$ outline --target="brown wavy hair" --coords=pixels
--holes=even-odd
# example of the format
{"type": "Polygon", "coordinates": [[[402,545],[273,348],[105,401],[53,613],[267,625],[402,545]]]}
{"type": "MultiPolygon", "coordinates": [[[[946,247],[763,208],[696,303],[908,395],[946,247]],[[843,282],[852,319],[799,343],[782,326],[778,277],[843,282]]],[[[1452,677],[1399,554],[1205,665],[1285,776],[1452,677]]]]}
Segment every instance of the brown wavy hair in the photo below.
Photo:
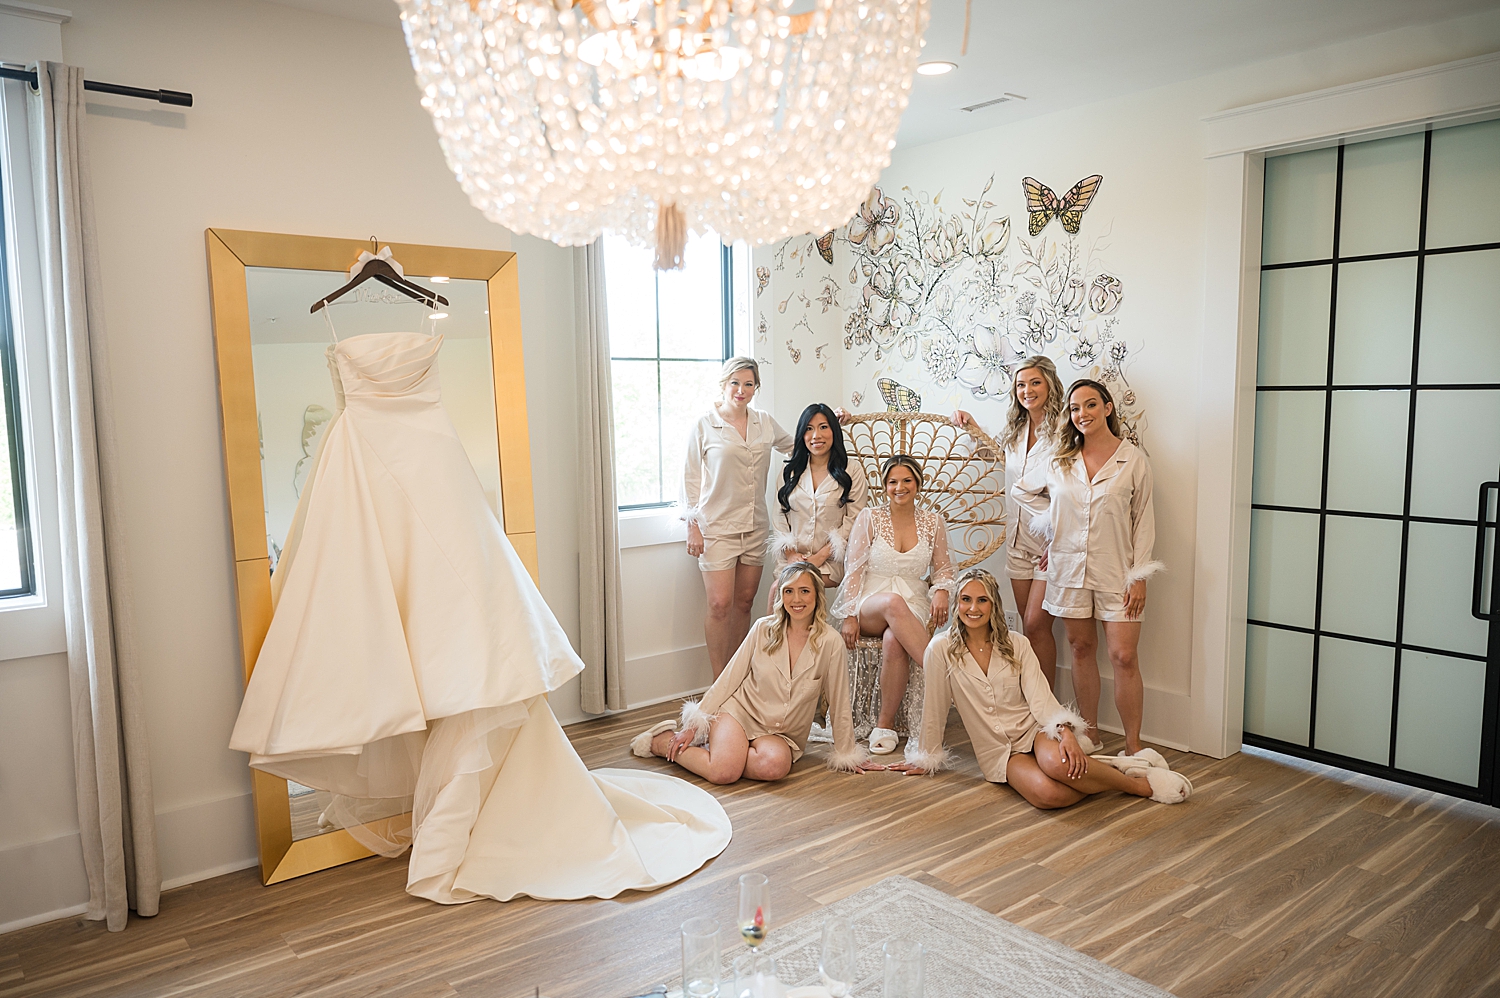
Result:
{"type": "Polygon", "coordinates": [[[956,580],[949,612],[947,656],[954,665],[960,664],[966,651],[965,626],[961,620],[959,595],[967,582],[976,581],[983,585],[992,604],[990,623],[991,640],[994,651],[1001,653],[1013,672],[1019,672],[1020,666],[1015,656],[1000,594],[999,584],[993,575],[985,569],[975,567],[963,571],[956,580]]]}
{"type": "Polygon", "coordinates": [[[881,467],[880,478],[882,492],[884,491],[886,480],[893,469],[899,466],[903,466],[911,470],[916,479],[919,492],[923,485],[924,475],[919,463],[913,457],[903,454],[895,454],[885,460],[881,467]]]}
{"type": "Polygon", "coordinates": [[[1001,441],[1002,447],[1009,449],[1017,439],[1025,439],[1030,415],[1020,401],[1016,381],[1022,371],[1033,369],[1041,371],[1048,387],[1048,394],[1044,403],[1043,418],[1038,429],[1039,435],[1049,439],[1055,436],[1064,406],[1065,395],[1054,361],[1042,355],[1034,355],[1022,359],[1014,369],[1010,394],[1010,407],[1001,441]]]}
{"type": "Polygon", "coordinates": [[[1057,444],[1055,459],[1060,467],[1068,470],[1081,451],[1084,438],[1082,432],[1073,424],[1066,406],[1074,393],[1083,388],[1093,389],[1104,402],[1112,407],[1107,417],[1107,427],[1114,436],[1122,440],[1126,439],[1126,432],[1111,395],[1105,385],[1090,379],[1079,379],[1068,388],[1064,407],[1058,418],[1056,438],[1057,444]]]}

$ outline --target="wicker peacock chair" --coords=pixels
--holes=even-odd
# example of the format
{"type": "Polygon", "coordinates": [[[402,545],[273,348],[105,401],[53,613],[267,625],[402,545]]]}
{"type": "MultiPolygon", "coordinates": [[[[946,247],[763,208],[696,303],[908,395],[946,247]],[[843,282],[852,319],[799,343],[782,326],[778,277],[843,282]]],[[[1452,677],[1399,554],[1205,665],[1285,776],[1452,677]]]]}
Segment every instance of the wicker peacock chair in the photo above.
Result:
{"type": "MultiPolygon", "coordinates": [[[[858,461],[870,483],[870,505],[878,505],[887,501],[880,483],[880,465],[893,454],[905,454],[915,459],[923,470],[923,486],[917,504],[940,513],[948,523],[950,553],[955,573],[977,564],[1001,549],[1005,540],[1005,505],[1002,449],[996,441],[972,423],[960,430],[948,417],[928,413],[892,411],[851,416],[843,427],[848,458],[858,461]]],[[[881,640],[863,636],[848,656],[851,701],[857,737],[866,738],[878,715],[881,640]]],[[[904,735],[920,721],[923,690],[922,663],[913,661],[907,691],[895,721],[895,730],[904,735]]]]}

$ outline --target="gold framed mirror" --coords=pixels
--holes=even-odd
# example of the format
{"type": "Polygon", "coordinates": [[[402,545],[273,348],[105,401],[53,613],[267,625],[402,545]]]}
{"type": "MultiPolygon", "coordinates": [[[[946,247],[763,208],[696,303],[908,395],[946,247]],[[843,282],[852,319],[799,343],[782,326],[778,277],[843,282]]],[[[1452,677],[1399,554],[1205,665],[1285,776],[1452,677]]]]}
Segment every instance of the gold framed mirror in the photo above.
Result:
{"type": "MultiPolygon", "coordinates": [[[[342,286],[361,251],[373,249],[369,241],[210,228],[206,236],[243,671],[248,682],[272,617],[271,574],[321,431],[336,404],[323,356],[336,323],[339,336],[416,327],[430,309],[407,299],[381,293],[376,284],[329,307],[332,319],[307,312],[312,302],[342,286]]],[[[451,301],[442,322],[444,402],[506,534],[535,581],[538,575],[516,254],[510,252],[392,243],[389,248],[408,278],[431,287],[451,301]]],[[[252,769],[254,803],[262,879],[269,884],[373,855],[343,829],[324,830],[317,821],[327,794],[252,769]]]]}

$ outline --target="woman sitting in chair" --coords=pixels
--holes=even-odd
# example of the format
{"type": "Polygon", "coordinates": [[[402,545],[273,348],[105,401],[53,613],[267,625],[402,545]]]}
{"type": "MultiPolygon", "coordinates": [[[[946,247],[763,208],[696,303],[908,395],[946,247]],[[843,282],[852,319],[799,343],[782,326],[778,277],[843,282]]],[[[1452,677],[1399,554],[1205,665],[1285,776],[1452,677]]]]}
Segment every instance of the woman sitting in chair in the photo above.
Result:
{"type": "Polygon", "coordinates": [[[860,773],[871,767],[853,734],[844,647],[826,620],[826,598],[817,567],[797,561],[780,572],[772,614],[756,621],[734,656],[700,701],[684,703],[680,721],[664,720],[632,739],[631,749],[639,758],[660,757],[674,762],[716,784],[731,784],[743,777],[766,782],[784,778],[804,751],[821,695],[827,698],[835,748],[828,760],[829,769],[860,773]]]}
{"type": "Polygon", "coordinates": [[[894,455],[882,465],[881,481],[888,503],[861,511],[851,533],[845,561],[845,579],[832,608],[832,616],[841,619],[845,646],[853,650],[860,636],[881,636],[883,653],[879,681],[881,701],[877,725],[869,735],[870,752],[883,755],[894,751],[899,737],[892,727],[909,681],[911,660],[922,661],[932,632],[948,616],[950,587],[953,577],[948,547],[947,526],[941,514],[915,505],[924,479],[919,464],[908,455],[894,455]]]}
{"type": "Polygon", "coordinates": [[[931,640],[924,662],[925,700],[920,732],[915,744],[908,742],[904,763],[886,767],[912,774],[932,773],[947,767],[951,758],[942,743],[950,705],[956,705],[986,781],[1009,784],[1035,807],[1046,809],[1066,807],[1091,794],[1114,790],[1170,804],[1184,802],[1194,789],[1186,777],[1171,771],[1159,753],[1135,757],[1088,756],[1079,745],[1078,736],[1088,731],[1084,718],[1058,703],[1024,634],[1008,631],[1002,616],[998,583],[988,571],[972,567],[959,577],[951,622],[931,640]]]}

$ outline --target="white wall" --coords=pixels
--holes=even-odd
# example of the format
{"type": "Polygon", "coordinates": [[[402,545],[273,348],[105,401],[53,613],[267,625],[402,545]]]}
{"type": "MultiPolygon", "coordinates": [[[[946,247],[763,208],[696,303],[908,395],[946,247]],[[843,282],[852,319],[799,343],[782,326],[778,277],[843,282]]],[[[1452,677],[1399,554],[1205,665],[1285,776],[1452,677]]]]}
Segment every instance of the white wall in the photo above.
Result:
{"type": "MultiPolygon", "coordinates": [[[[186,882],[256,861],[246,758],[225,748],[242,693],[203,232],[209,226],[510,250],[519,253],[542,590],[570,635],[577,634],[576,426],[571,253],[538,240],[514,237],[470,208],[442,159],[430,121],[419,105],[402,36],[395,30],[248,0],[80,0],[63,30],[63,57],[94,79],[191,91],[196,105],[185,110],[92,94],[86,134],[91,153],[115,417],[125,471],[121,497],[135,587],[136,633],[148,719],[163,874],[168,884],[186,882]]],[[[85,899],[72,790],[65,663],[55,656],[0,665],[0,926],[72,908],[85,899]],[[42,861],[49,876],[21,876],[42,861]]],[[[578,718],[576,688],[554,698],[560,715],[578,718]]]]}

